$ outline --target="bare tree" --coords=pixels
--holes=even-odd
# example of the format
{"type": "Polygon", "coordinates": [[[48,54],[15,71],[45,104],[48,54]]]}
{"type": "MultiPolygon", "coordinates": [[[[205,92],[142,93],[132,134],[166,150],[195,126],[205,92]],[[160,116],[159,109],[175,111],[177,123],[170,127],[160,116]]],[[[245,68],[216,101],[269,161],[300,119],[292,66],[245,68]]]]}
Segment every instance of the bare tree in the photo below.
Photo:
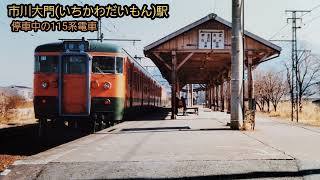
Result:
{"type": "Polygon", "coordinates": [[[317,84],[319,80],[320,76],[320,62],[319,64],[320,59],[319,56],[313,55],[307,55],[299,61],[297,70],[298,72],[297,78],[298,82],[299,104],[299,111],[301,112],[303,107],[302,103],[302,99],[305,98],[309,97],[313,95],[317,92],[315,87],[317,84]]]}
{"type": "Polygon", "coordinates": [[[283,96],[287,93],[289,88],[288,87],[286,84],[284,79],[282,73],[277,73],[275,74],[271,74],[269,75],[272,83],[270,89],[271,89],[270,93],[270,101],[271,101],[274,108],[274,111],[277,111],[277,107],[279,103],[283,96]]]}
{"type": "Polygon", "coordinates": [[[264,93],[264,89],[263,76],[261,72],[257,73],[255,73],[255,84],[254,82],[255,95],[256,105],[259,107],[260,111],[264,111],[265,103],[264,93]]]}
{"type": "MultiPolygon", "coordinates": [[[[299,111],[302,112],[303,107],[302,100],[309,97],[313,95],[317,92],[316,87],[317,83],[319,82],[320,76],[320,57],[316,55],[314,55],[310,53],[303,53],[298,60],[297,69],[297,83],[293,83],[294,85],[293,90],[298,89],[298,93],[299,97],[298,101],[299,107],[299,111]]],[[[292,72],[291,74],[292,66],[287,63],[285,65],[287,72],[287,83],[290,88],[290,94],[292,91],[292,81],[291,83],[292,72]]]]}
{"type": "Polygon", "coordinates": [[[256,76],[255,83],[255,95],[257,103],[258,106],[261,111],[264,111],[265,104],[267,107],[267,111],[270,112],[270,106],[272,105],[275,111],[277,111],[277,107],[280,101],[287,91],[287,87],[283,77],[282,73],[276,73],[272,71],[270,71],[265,73],[261,73],[256,76]]]}

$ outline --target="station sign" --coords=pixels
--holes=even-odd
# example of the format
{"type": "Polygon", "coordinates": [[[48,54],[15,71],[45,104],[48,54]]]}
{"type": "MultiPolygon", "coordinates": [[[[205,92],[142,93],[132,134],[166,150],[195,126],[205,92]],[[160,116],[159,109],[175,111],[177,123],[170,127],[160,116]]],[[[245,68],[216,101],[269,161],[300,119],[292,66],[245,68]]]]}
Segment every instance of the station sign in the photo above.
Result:
{"type": "Polygon", "coordinates": [[[198,45],[199,49],[223,49],[225,48],[224,43],[225,41],[224,30],[199,30],[199,43],[198,45]]]}

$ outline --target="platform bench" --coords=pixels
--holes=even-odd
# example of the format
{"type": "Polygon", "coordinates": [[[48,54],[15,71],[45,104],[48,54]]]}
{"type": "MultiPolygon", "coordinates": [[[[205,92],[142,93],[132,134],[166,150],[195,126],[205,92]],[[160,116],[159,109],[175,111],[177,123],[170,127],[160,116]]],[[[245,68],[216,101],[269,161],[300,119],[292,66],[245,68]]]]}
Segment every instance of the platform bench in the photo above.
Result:
{"type": "Polygon", "coordinates": [[[198,116],[199,114],[199,108],[197,107],[188,107],[187,106],[186,111],[189,110],[194,110],[194,111],[198,116]]]}

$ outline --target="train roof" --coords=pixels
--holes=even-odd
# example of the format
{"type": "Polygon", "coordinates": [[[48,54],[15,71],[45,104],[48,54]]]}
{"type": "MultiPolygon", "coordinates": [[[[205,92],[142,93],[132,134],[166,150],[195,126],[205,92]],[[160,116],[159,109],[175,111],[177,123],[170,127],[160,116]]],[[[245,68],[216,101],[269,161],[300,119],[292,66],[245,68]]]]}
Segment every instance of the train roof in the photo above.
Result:
{"type": "MultiPolygon", "coordinates": [[[[119,46],[114,44],[108,43],[94,42],[90,41],[89,46],[89,52],[109,52],[118,53],[122,52],[122,48],[119,46]]],[[[51,43],[40,45],[36,47],[35,52],[62,52],[64,51],[63,42],[58,42],[54,43],[51,43]]]]}
{"type": "Polygon", "coordinates": [[[162,87],[160,82],[154,78],[150,72],[149,72],[144,68],[143,67],[140,63],[135,60],[135,58],[134,58],[124,49],[122,49],[124,54],[126,54],[128,56],[129,60],[133,61],[131,62],[135,64],[137,68],[141,71],[148,77],[152,80],[156,82],[156,84],[160,87],[162,87]]]}

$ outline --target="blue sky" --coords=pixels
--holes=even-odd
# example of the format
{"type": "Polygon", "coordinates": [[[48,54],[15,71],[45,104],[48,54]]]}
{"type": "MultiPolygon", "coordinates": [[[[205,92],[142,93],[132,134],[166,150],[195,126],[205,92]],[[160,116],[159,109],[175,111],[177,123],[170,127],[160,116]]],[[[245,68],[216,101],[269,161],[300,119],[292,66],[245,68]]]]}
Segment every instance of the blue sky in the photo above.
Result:
{"type": "MultiPolygon", "coordinates": [[[[119,43],[123,46],[133,55],[143,56],[143,47],[174,31],[199,19],[212,12],[229,21],[231,20],[231,0],[203,0],[199,1],[183,0],[154,0],[148,1],[144,0],[134,1],[124,0],[120,1],[112,0],[107,1],[93,0],[72,0],[66,1],[58,0],[54,1],[50,0],[33,1],[19,0],[21,1],[1,0],[0,5],[0,35],[2,44],[0,50],[1,54],[0,63],[0,86],[5,86],[14,84],[21,85],[32,86],[33,70],[33,52],[35,47],[40,44],[57,41],[60,38],[77,38],[84,36],[87,38],[95,38],[97,33],[74,33],[62,32],[36,33],[32,32],[28,33],[22,32],[13,34],[10,30],[11,19],[7,17],[7,12],[6,8],[8,4],[33,3],[47,3],[78,4],[84,3],[93,4],[97,3],[104,4],[110,3],[129,4],[136,3],[139,7],[143,4],[160,3],[166,3],[170,5],[170,18],[153,20],[145,19],[122,18],[116,19],[103,19],[103,32],[106,38],[123,38],[138,39],[143,40],[134,45],[131,43],[119,43]]],[[[290,24],[283,28],[286,24],[286,18],[291,15],[284,12],[287,9],[312,9],[320,4],[319,0],[245,0],[245,28],[250,31],[266,39],[270,39],[273,35],[275,39],[287,39],[291,37],[291,26],[290,24]],[[279,32],[282,27],[283,29],[279,32]]],[[[311,49],[313,53],[320,54],[320,6],[311,12],[303,17],[302,29],[298,32],[299,42],[306,48],[311,49]]],[[[288,43],[279,43],[283,48],[282,54],[279,58],[263,64],[258,68],[263,70],[274,69],[277,71],[283,70],[282,62],[289,59],[291,55],[290,50],[291,45],[288,43]]],[[[143,60],[142,64],[147,65],[152,64],[147,60],[143,60]]]]}

